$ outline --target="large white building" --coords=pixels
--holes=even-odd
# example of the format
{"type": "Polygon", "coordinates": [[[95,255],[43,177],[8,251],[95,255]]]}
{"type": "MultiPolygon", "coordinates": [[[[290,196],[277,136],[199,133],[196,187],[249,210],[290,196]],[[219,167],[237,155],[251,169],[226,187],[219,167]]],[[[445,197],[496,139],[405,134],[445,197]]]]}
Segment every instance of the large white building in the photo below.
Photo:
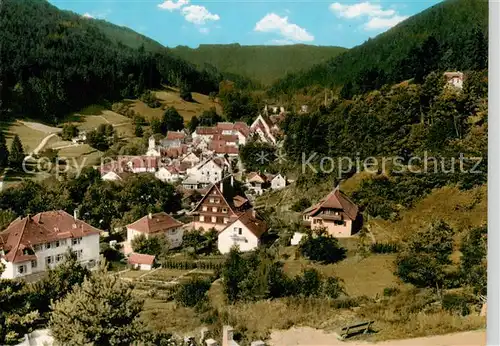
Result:
{"type": "Polygon", "coordinates": [[[66,253],[69,247],[75,252],[79,261],[91,269],[98,263],[100,250],[99,241],[100,230],[95,228],[81,220],[77,219],[76,214],[72,216],[64,210],[43,212],[35,215],[16,219],[4,231],[0,232],[0,260],[5,268],[0,278],[12,279],[42,272],[54,267],[64,261],[66,253]]]}
{"type": "Polygon", "coordinates": [[[150,213],[131,224],[127,225],[127,242],[131,243],[132,239],[141,234],[143,234],[147,237],[151,236],[164,234],[170,242],[170,248],[175,248],[181,246],[183,235],[183,223],[176,220],[166,213],[164,212],[160,212],[154,214],[150,213]]]}

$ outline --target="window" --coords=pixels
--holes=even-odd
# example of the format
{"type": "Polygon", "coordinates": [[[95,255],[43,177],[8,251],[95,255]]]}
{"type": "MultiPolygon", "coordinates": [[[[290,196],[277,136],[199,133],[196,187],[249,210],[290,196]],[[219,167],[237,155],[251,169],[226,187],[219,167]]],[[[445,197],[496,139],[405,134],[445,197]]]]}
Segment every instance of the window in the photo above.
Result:
{"type": "Polygon", "coordinates": [[[58,263],[64,259],[64,255],[63,254],[60,254],[56,255],[55,259],[55,263],[58,263]]]}
{"type": "Polygon", "coordinates": [[[43,245],[39,244],[35,245],[34,244],[34,249],[35,251],[39,251],[43,250],[43,245]]]}
{"type": "Polygon", "coordinates": [[[19,274],[23,274],[27,273],[27,266],[25,265],[22,265],[18,266],[18,272],[19,274]]]}
{"type": "Polygon", "coordinates": [[[200,222],[204,222],[204,216],[202,215],[200,215],[199,220],[200,222]]]}
{"type": "Polygon", "coordinates": [[[217,207],[212,207],[212,212],[217,212],[217,207]]]}
{"type": "Polygon", "coordinates": [[[207,211],[209,209],[205,206],[203,206],[202,209],[203,211],[207,211]]]}
{"type": "Polygon", "coordinates": [[[51,247],[51,243],[46,243],[45,246],[46,249],[50,249],[51,247]]]}
{"type": "Polygon", "coordinates": [[[60,246],[60,242],[58,240],[57,242],[56,240],[55,245],[56,248],[60,246]]]}
{"type": "Polygon", "coordinates": [[[241,235],[242,235],[242,228],[239,228],[238,230],[238,234],[241,235]]]}
{"type": "Polygon", "coordinates": [[[211,223],[216,223],[217,219],[216,217],[212,216],[211,221],[213,222],[211,223]]]}
{"type": "Polygon", "coordinates": [[[45,262],[47,266],[51,265],[54,261],[53,256],[47,256],[45,260],[45,262]]]}
{"type": "Polygon", "coordinates": [[[214,203],[214,198],[210,198],[209,201],[210,203],[214,203]]]}
{"type": "Polygon", "coordinates": [[[81,243],[82,238],[81,237],[79,238],[73,238],[72,241],[72,245],[77,245],[81,243]]]}
{"type": "Polygon", "coordinates": [[[229,223],[228,222],[228,218],[226,217],[224,217],[223,222],[225,224],[229,223]]]}
{"type": "Polygon", "coordinates": [[[31,263],[31,268],[37,268],[37,260],[32,260],[31,263]]]}
{"type": "Polygon", "coordinates": [[[215,203],[218,204],[220,203],[220,199],[216,198],[218,199],[215,199],[215,203]]]}
{"type": "Polygon", "coordinates": [[[66,244],[66,240],[64,239],[65,240],[61,240],[59,241],[61,246],[67,245],[66,244]]]}
{"type": "Polygon", "coordinates": [[[222,212],[224,213],[227,213],[227,208],[222,208],[222,212]]]}

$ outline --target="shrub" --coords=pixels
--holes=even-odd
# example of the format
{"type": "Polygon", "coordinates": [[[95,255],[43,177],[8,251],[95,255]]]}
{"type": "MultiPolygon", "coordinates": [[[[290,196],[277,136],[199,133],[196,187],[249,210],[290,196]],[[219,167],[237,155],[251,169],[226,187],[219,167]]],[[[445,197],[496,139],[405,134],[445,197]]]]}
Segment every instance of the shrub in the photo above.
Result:
{"type": "Polygon", "coordinates": [[[323,283],[323,294],[327,297],[334,299],[337,299],[341,294],[345,294],[346,293],[344,288],[342,284],[342,280],[336,277],[328,277],[323,283]]]}
{"type": "Polygon", "coordinates": [[[180,96],[184,101],[191,102],[193,101],[192,95],[187,86],[183,85],[180,90],[180,96]]]}
{"type": "Polygon", "coordinates": [[[343,260],[346,256],[346,250],[339,245],[337,239],[327,234],[324,230],[320,230],[317,236],[311,235],[304,238],[299,245],[299,249],[300,254],[313,261],[317,261],[326,264],[335,263],[343,260]]]}
{"type": "Polygon", "coordinates": [[[211,283],[209,280],[204,280],[200,278],[193,278],[193,279],[184,283],[179,286],[177,291],[175,295],[175,300],[187,307],[194,307],[200,302],[206,299],[206,292],[210,289],[211,283]]]}
{"type": "Polygon", "coordinates": [[[304,210],[310,206],[311,204],[311,203],[308,198],[302,197],[304,198],[301,198],[291,206],[291,210],[296,212],[300,212],[304,210]]]}
{"type": "Polygon", "coordinates": [[[397,244],[393,243],[377,243],[379,242],[372,244],[370,247],[370,251],[374,253],[384,254],[389,253],[397,253],[399,249],[397,244]]]}
{"type": "Polygon", "coordinates": [[[397,295],[400,292],[399,288],[395,287],[387,287],[383,289],[383,294],[385,297],[389,297],[397,295]]]}
{"type": "Polygon", "coordinates": [[[458,313],[465,317],[467,315],[471,312],[468,306],[468,302],[469,302],[468,298],[462,295],[450,293],[443,296],[442,303],[442,307],[447,311],[458,313]]]}
{"type": "Polygon", "coordinates": [[[146,91],[138,98],[145,103],[150,107],[153,108],[157,108],[161,106],[161,104],[159,101],[151,91],[146,91]]]}

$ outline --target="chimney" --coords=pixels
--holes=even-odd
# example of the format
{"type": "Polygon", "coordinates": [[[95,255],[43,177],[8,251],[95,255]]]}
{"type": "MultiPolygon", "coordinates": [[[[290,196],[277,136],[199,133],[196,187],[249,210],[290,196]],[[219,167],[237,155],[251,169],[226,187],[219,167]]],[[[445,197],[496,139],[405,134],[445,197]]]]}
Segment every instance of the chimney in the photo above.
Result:
{"type": "Polygon", "coordinates": [[[77,220],[79,215],[78,216],[79,212],[78,209],[74,209],[74,214],[73,216],[75,221],[77,220]]]}
{"type": "Polygon", "coordinates": [[[152,219],[152,213],[149,213],[148,216],[149,219],[152,219]]]}
{"type": "Polygon", "coordinates": [[[233,339],[233,329],[231,326],[225,325],[227,326],[223,326],[223,333],[222,346],[231,346],[233,339]]]}

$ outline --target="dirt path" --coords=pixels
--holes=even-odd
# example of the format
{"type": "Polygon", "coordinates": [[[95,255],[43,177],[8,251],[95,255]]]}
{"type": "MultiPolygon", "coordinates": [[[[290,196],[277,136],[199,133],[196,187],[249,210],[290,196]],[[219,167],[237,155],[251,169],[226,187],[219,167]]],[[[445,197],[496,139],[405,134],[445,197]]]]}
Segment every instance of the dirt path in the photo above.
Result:
{"type": "Polygon", "coordinates": [[[31,159],[33,156],[34,155],[38,154],[45,146],[49,140],[53,137],[57,135],[56,133],[52,133],[44,138],[42,140],[36,148],[28,155],[27,155],[26,159],[31,159]]]}
{"type": "Polygon", "coordinates": [[[486,345],[486,331],[482,330],[418,338],[399,340],[393,340],[375,343],[371,343],[360,341],[339,341],[334,333],[326,333],[322,330],[318,330],[308,327],[303,327],[295,328],[295,327],[285,331],[272,331],[269,343],[270,346],[290,346],[294,345],[301,346],[391,346],[479,346],[486,345]]]}

